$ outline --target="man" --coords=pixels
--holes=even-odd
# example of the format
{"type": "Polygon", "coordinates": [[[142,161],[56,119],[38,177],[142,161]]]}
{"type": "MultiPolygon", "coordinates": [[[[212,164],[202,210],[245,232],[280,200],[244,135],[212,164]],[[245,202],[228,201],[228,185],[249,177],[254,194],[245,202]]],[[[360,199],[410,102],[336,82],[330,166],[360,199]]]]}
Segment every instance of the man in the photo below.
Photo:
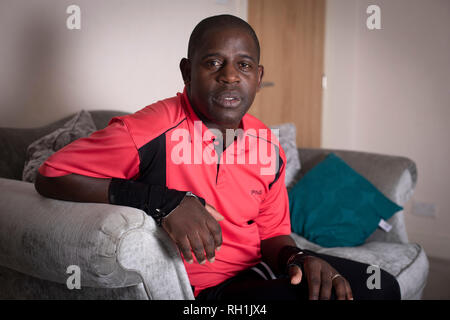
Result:
{"type": "Polygon", "coordinates": [[[183,94],[155,103],[131,115],[113,118],[108,127],[71,144],[48,159],[40,169],[36,184],[37,191],[45,196],[64,200],[107,203],[130,206],[142,209],[164,228],[180,250],[196,299],[244,299],[249,297],[257,299],[353,299],[353,295],[358,298],[399,298],[399,290],[395,279],[382,270],[382,291],[372,292],[366,288],[366,265],[338,258],[317,254],[297,248],[291,237],[287,192],[284,184],[285,156],[277,141],[269,134],[265,134],[269,129],[258,120],[247,113],[261,84],[264,70],[259,63],[259,42],[253,30],[245,21],[231,15],[221,15],[205,19],[196,26],[189,40],[188,57],[181,60],[180,67],[185,86],[183,94]],[[263,161],[238,161],[238,157],[250,156],[255,147],[268,149],[272,160],[276,155],[277,165],[274,170],[264,171],[263,161]]]}

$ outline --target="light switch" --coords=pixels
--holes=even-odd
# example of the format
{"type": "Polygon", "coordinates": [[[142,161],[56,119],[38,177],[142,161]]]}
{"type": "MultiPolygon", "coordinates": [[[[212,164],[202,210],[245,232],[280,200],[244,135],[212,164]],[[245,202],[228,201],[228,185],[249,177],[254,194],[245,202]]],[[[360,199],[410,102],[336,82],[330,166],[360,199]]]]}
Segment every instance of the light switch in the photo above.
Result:
{"type": "Polygon", "coordinates": [[[328,76],[324,75],[322,77],[322,88],[325,89],[327,88],[327,77],[328,76]]]}
{"type": "Polygon", "coordinates": [[[434,218],[436,217],[436,208],[434,204],[423,202],[416,202],[416,200],[413,204],[411,213],[417,216],[427,217],[434,218]]]}

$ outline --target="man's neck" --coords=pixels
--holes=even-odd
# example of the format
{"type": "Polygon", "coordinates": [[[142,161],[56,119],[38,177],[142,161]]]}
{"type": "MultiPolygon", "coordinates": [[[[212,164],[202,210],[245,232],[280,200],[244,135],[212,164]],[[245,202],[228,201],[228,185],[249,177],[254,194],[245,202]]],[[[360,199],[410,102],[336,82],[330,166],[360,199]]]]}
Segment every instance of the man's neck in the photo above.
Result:
{"type": "Polygon", "coordinates": [[[209,123],[205,122],[202,120],[205,125],[210,129],[215,129],[221,132],[221,139],[224,141],[220,141],[223,147],[223,152],[230,145],[232,144],[235,139],[236,133],[235,134],[236,130],[241,126],[239,124],[235,126],[230,126],[222,127],[214,123],[209,123]],[[227,133],[227,130],[229,133],[231,129],[234,134],[227,133]]]}
{"type": "Polygon", "coordinates": [[[230,145],[232,144],[235,138],[235,134],[232,135],[228,134],[227,136],[227,130],[231,130],[235,133],[237,129],[242,127],[242,119],[237,123],[236,124],[232,124],[220,125],[216,123],[207,120],[193,108],[194,111],[197,116],[205,125],[209,129],[213,129],[217,130],[221,132],[221,136],[223,140],[221,142],[223,146],[223,151],[230,145]]]}

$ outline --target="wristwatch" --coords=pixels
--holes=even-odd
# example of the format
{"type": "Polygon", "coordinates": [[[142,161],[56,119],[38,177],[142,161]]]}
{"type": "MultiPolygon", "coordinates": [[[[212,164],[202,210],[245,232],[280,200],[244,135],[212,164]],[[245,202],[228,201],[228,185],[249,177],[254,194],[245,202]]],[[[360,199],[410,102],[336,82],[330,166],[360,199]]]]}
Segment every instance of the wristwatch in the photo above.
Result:
{"type": "Polygon", "coordinates": [[[187,191],[185,195],[187,197],[193,197],[199,200],[204,207],[206,203],[204,199],[196,195],[190,191],[187,191]]]}
{"type": "Polygon", "coordinates": [[[168,212],[163,211],[165,210],[159,209],[155,209],[156,212],[153,213],[152,216],[155,220],[158,226],[161,226],[162,224],[163,219],[169,216],[179,205],[183,199],[183,198],[188,197],[193,197],[197,199],[201,202],[204,207],[206,201],[202,198],[189,191],[185,192],[184,196],[183,196],[181,191],[177,191],[179,196],[183,197],[179,199],[179,203],[168,212]]]}
{"type": "Polygon", "coordinates": [[[187,191],[185,195],[186,196],[190,197],[194,197],[198,199],[199,199],[199,197],[195,195],[195,194],[190,191],[187,191]]]}

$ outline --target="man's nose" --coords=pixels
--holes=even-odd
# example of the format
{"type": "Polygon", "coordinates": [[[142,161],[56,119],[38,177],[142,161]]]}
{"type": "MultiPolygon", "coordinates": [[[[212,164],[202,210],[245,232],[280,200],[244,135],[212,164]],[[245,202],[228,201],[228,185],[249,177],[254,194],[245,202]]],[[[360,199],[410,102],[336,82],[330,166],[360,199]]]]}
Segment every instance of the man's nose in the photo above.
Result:
{"type": "Polygon", "coordinates": [[[235,66],[230,63],[224,65],[220,71],[219,78],[219,82],[230,84],[232,83],[236,83],[240,82],[240,78],[239,73],[235,66]]]}

